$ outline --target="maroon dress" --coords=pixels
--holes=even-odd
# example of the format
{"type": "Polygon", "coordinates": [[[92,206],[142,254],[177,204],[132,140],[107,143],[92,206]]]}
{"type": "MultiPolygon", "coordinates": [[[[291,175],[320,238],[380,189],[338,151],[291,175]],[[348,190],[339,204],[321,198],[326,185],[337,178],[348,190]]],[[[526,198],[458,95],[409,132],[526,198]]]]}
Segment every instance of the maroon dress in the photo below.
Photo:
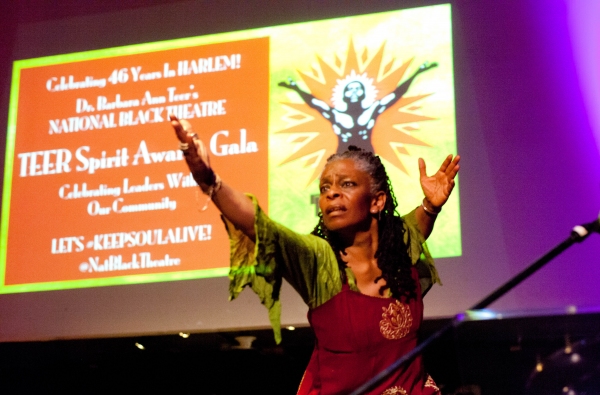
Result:
{"type": "MultiPolygon", "coordinates": [[[[408,304],[394,298],[373,297],[350,290],[348,285],[344,284],[341,292],[325,303],[309,311],[308,318],[316,336],[315,348],[298,391],[298,395],[346,395],[355,390],[417,345],[417,334],[423,318],[423,305],[417,270],[413,267],[412,273],[417,285],[416,298],[411,300],[408,304]]],[[[369,392],[369,394],[394,395],[422,395],[441,394],[433,379],[425,373],[421,357],[419,356],[408,365],[402,367],[369,392]]]]}

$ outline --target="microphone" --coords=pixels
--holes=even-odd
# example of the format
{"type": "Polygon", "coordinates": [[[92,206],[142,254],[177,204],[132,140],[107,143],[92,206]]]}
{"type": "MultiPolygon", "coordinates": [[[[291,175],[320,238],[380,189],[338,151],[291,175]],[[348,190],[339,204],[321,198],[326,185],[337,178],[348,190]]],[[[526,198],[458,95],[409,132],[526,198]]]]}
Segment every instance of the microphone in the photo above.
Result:
{"type": "Polygon", "coordinates": [[[595,232],[600,233],[600,214],[598,218],[591,222],[580,225],[575,226],[572,231],[571,236],[577,239],[577,241],[581,241],[587,237],[591,233],[595,232]]]}

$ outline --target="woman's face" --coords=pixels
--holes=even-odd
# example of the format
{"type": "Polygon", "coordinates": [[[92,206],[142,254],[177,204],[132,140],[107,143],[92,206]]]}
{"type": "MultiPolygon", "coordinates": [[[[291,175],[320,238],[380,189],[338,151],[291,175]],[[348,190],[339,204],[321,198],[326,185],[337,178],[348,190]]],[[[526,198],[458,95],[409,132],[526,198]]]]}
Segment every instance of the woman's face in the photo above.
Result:
{"type": "Polygon", "coordinates": [[[363,230],[369,227],[371,222],[372,209],[376,207],[376,200],[371,192],[371,178],[369,174],[359,169],[353,159],[341,159],[330,163],[324,169],[320,181],[320,191],[319,206],[322,213],[325,226],[329,231],[363,230]]]}

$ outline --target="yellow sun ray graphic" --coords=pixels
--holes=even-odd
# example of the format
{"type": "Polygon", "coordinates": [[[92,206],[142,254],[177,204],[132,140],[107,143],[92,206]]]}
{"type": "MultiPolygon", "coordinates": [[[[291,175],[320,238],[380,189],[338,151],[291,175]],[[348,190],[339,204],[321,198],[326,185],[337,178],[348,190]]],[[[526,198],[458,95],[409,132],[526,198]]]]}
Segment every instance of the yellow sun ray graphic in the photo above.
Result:
{"type": "Polygon", "coordinates": [[[406,91],[417,74],[436,66],[424,64],[412,76],[406,77],[406,72],[414,59],[410,58],[397,67],[395,57],[383,64],[385,41],[371,57],[366,47],[359,53],[350,39],[345,60],[336,55],[330,64],[317,55],[317,65],[308,72],[297,71],[309,92],[304,92],[292,81],[278,85],[297,91],[304,103],[281,102],[286,112],[282,118],[287,124],[286,128],[275,133],[289,134],[288,141],[295,146],[295,151],[278,165],[282,166],[293,161],[300,161],[303,167],[314,169],[308,184],[312,183],[318,176],[328,157],[360,137],[364,144],[401,171],[407,173],[400,155],[410,155],[408,145],[431,146],[413,135],[418,129],[419,122],[437,119],[419,114],[420,107],[419,102],[432,94],[406,96],[406,91]],[[351,85],[361,94],[361,114],[349,116],[353,91],[351,85]]]}

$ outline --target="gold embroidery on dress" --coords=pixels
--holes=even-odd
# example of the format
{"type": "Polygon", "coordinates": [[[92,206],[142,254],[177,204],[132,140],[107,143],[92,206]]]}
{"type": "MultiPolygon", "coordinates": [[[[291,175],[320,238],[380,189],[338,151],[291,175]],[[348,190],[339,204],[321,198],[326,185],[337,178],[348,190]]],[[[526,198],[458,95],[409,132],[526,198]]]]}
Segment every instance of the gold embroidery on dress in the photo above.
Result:
{"type": "Polygon", "coordinates": [[[430,387],[437,391],[439,391],[439,389],[434,381],[430,375],[428,375],[428,377],[424,386],[425,387],[430,387]]]}
{"type": "Polygon", "coordinates": [[[399,339],[407,335],[412,325],[413,319],[409,307],[397,300],[394,301],[387,308],[383,307],[382,319],[380,322],[380,331],[385,338],[392,340],[399,339]]]}
{"type": "Polygon", "coordinates": [[[407,391],[403,389],[404,388],[398,386],[394,386],[385,390],[381,395],[408,395],[407,391]]]}

